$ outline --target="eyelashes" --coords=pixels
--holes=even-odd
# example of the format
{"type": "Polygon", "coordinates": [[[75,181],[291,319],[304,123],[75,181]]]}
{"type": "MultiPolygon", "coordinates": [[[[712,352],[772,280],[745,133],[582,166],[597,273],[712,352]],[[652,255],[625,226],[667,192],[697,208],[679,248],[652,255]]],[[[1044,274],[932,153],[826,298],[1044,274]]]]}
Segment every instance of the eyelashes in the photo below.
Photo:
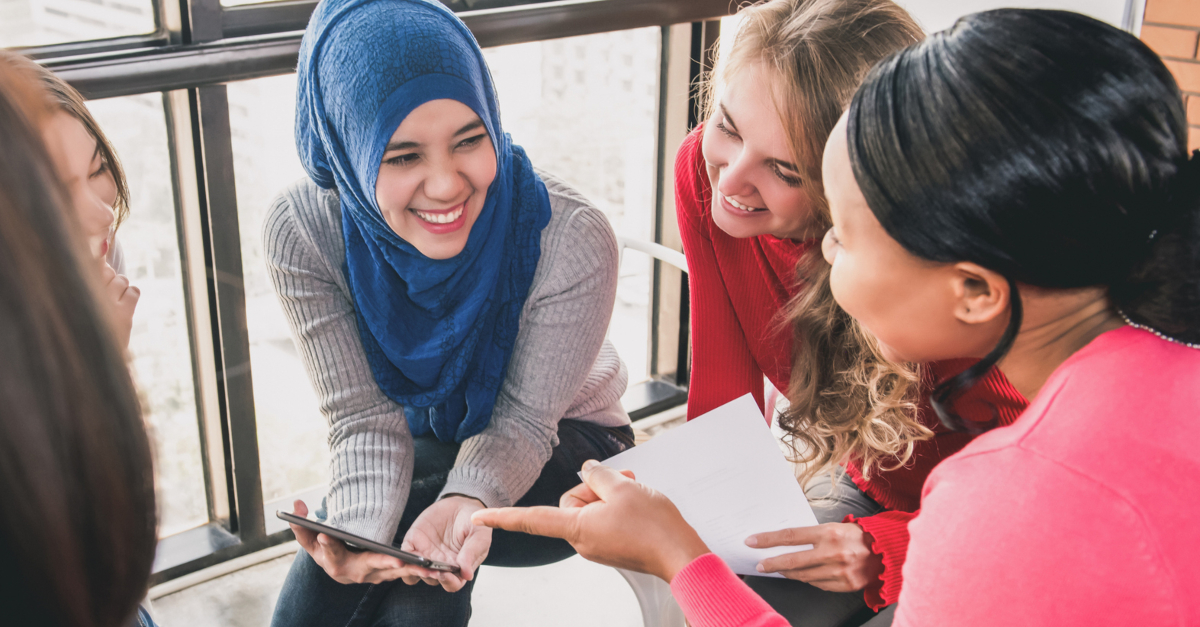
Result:
{"type": "MultiPolygon", "coordinates": [[[[412,165],[421,159],[419,153],[406,153],[384,160],[385,164],[391,166],[405,166],[412,165]]],[[[455,144],[454,150],[469,149],[479,146],[487,136],[485,132],[480,134],[467,138],[455,144]]]]}
{"type": "MultiPolygon", "coordinates": [[[[789,187],[798,188],[803,185],[803,181],[798,177],[787,174],[779,167],[778,163],[772,163],[771,167],[773,174],[789,187]]],[[[732,139],[740,141],[742,138],[726,126],[723,119],[716,122],[715,127],[722,133],[732,139]]]]}

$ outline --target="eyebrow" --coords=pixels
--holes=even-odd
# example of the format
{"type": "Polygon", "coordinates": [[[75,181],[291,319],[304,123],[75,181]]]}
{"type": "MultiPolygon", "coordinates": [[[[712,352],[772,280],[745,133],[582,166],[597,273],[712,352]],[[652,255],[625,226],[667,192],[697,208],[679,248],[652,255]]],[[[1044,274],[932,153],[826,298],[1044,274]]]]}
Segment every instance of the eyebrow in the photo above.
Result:
{"type": "Polygon", "coordinates": [[[718,105],[724,117],[731,127],[736,131],[738,130],[736,123],[733,121],[724,104],[722,102],[718,105]]]}
{"type": "MultiPolygon", "coordinates": [[[[404,142],[391,142],[385,148],[385,153],[395,151],[408,150],[418,148],[422,145],[418,142],[406,141],[404,142]]],[[[464,126],[454,133],[453,138],[480,128],[484,127],[482,120],[477,119],[464,126]]]]}

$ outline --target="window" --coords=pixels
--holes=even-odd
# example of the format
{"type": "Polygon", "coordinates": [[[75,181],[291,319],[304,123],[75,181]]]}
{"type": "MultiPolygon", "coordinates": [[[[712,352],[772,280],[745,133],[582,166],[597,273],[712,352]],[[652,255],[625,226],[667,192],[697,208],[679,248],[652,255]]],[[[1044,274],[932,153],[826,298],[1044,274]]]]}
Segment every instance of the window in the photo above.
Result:
{"type": "MultiPolygon", "coordinates": [[[[487,49],[485,55],[497,86],[505,129],[528,153],[533,164],[567,181],[606,214],[618,236],[642,240],[651,239],[655,212],[655,190],[658,64],[661,36],[657,27],[597,34],[550,42],[537,42],[487,49]],[[606,67],[587,82],[580,68],[575,84],[566,84],[560,69],[564,61],[557,55],[565,43],[581,58],[624,54],[637,59],[631,66],[606,67]],[[648,89],[622,90],[624,84],[647,85],[648,89]]],[[[623,257],[610,337],[630,370],[630,384],[648,379],[649,308],[651,265],[646,256],[631,252],[623,257]]]]}
{"type": "Polygon", "coordinates": [[[60,43],[110,38],[151,33],[156,29],[153,0],[0,0],[0,47],[42,46],[60,43]]]}
{"type": "Polygon", "coordinates": [[[327,483],[329,458],[327,440],[328,428],[303,363],[293,341],[290,328],[269,278],[261,242],[263,222],[275,196],[291,183],[306,176],[297,157],[293,133],[296,80],[295,73],[280,76],[233,83],[228,86],[230,116],[245,285],[261,475],[264,501],[279,500],[327,483]]]}
{"type": "Polygon", "coordinates": [[[188,319],[184,297],[178,232],[175,216],[163,99],[156,93],[88,102],[90,110],[116,149],[130,183],[131,205],[129,217],[116,236],[124,254],[126,276],[141,290],[130,343],[134,377],[141,393],[154,448],[161,536],[167,536],[208,522],[188,319]]]}

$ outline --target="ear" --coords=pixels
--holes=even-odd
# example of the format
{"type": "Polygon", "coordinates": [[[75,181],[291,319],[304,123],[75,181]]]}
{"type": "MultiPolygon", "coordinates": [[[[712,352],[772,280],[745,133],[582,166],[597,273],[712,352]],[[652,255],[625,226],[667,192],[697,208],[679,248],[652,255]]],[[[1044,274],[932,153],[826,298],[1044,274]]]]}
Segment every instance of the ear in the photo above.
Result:
{"type": "Polygon", "coordinates": [[[975,325],[988,323],[1005,315],[1008,310],[1011,296],[1007,279],[999,273],[970,262],[960,262],[953,265],[953,290],[955,298],[955,317],[962,323],[975,325]]]}

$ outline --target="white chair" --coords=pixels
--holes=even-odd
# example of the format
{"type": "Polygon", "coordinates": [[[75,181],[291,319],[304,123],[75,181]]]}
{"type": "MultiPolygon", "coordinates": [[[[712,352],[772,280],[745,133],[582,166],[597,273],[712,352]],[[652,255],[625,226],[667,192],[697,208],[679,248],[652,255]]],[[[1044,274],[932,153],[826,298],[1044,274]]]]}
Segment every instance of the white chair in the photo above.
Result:
{"type": "MultiPolygon", "coordinates": [[[[632,589],[638,601],[642,615],[644,627],[686,627],[686,621],[682,611],[673,597],[669,586],[662,580],[655,576],[616,568],[617,572],[625,579],[632,589]]],[[[688,269],[685,255],[660,244],[618,237],[618,248],[622,258],[625,249],[635,250],[672,266],[686,273],[688,269]]]]}
{"type": "Polygon", "coordinates": [[[684,254],[657,243],[641,241],[622,237],[617,237],[619,254],[623,256],[624,250],[629,249],[641,252],[653,258],[673,266],[686,273],[688,270],[686,258],[684,254]]]}

